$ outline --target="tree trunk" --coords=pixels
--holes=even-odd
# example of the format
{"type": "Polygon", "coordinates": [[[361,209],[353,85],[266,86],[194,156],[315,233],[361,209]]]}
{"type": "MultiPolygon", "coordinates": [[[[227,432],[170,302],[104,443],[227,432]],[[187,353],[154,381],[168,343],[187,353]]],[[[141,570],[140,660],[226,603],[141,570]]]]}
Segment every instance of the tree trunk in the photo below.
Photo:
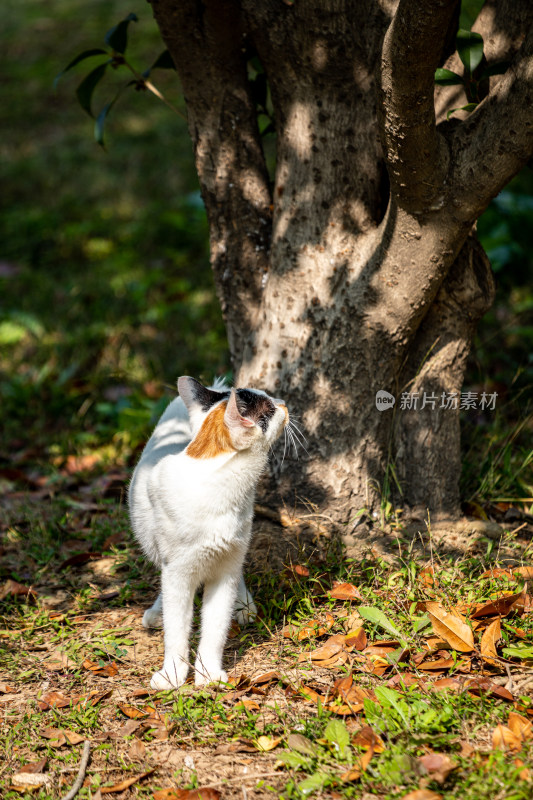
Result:
{"type": "MultiPolygon", "coordinates": [[[[460,441],[458,411],[441,408],[441,395],[461,392],[465,364],[477,323],[493,299],[491,269],[472,231],[479,213],[531,155],[532,34],[519,47],[514,39],[506,50],[514,59],[512,71],[498,77],[485,100],[465,122],[435,123],[434,71],[449,54],[457,26],[458,0],[441,0],[429,6],[421,0],[298,0],[293,5],[276,0],[180,0],[152,0],[154,13],[182,80],[200,181],[210,223],[212,263],[227,328],[237,384],[263,388],[285,399],[291,412],[297,415],[307,438],[306,450],[273,460],[272,486],[289,506],[311,504],[348,523],[361,508],[373,508],[393,485],[403,501],[453,515],[459,508],[460,441]],[[269,179],[247,67],[251,56],[258,56],[268,79],[276,128],[276,170],[269,179]],[[427,394],[424,409],[402,410],[401,392],[427,394]],[[394,408],[378,408],[375,395],[383,390],[397,398],[394,408]]],[[[508,14],[531,16],[524,0],[515,11],[503,0],[508,14]]],[[[495,31],[490,46],[501,55],[495,31]]],[[[482,21],[489,38],[491,15],[482,21]]],[[[448,109],[442,92],[437,100],[448,109]]]]}

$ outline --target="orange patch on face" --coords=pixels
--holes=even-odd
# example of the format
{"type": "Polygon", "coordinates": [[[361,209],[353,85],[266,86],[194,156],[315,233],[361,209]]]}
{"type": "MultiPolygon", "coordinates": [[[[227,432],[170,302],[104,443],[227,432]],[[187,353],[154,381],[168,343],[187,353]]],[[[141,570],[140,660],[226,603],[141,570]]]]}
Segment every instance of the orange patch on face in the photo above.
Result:
{"type": "Polygon", "coordinates": [[[219,405],[207,416],[194,440],[186,447],[186,454],[193,458],[202,459],[212,458],[222,454],[235,451],[235,447],[232,444],[229,431],[224,422],[224,417],[227,403],[224,402],[219,405]]]}
{"type": "Polygon", "coordinates": [[[282,408],[285,414],[285,421],[284,425],[287,425],[289,422],[289,413],[287,408],[285,404],[280,404],[279,407],[282,408]]]}

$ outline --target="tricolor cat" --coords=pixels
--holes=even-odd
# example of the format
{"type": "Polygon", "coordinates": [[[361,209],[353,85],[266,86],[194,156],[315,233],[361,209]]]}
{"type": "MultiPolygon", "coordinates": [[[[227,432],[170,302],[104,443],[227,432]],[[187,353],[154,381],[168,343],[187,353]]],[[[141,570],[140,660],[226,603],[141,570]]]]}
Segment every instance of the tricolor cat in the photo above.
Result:
{"type": "Polygon", "coordinates": [[[129,489],[129,506],[132,528],[145,553],[161,570],[161,592],[153,606],[144,613],[144,627],[164,627],[165,651],[163,668],[152,676],[151,687],[158,690],[178,687],[186,681],[189,667],[189,641],[195,591],[203,584],[201,636],[195,664],[195,683],[200,685],[213,681],[227,681],[227,675],[222,666],[222,655],[233,612],[237,607],[237,618],[243,623],[257,612],[243,579],[242,567],[250,541],[255,488],[267,462],[269,448],[289,422],[289,413],[283,401],[272,398],[262,391],[250,389],[229,389],[222,380],[209,389],[191,377],[180,377],[178,383],[179,397],[172,401],[160,419],[135,469],[129,489]]]}

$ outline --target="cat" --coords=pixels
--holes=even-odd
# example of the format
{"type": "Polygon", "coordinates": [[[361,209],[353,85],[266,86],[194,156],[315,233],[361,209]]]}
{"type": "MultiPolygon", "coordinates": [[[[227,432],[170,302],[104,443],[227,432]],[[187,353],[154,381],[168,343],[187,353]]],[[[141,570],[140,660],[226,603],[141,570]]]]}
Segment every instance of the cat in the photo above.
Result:
{"type": "Polygon", "coordinates": [[[198,686],[214,681],[228,681],[222,666],[223,651],[235,606],[238,620],[242,625],[256,614],[256,607],[243,579],[242,568],[251,537],[254,497],[257,482],[267,463],[269,449],[289,423],[289,413],[284,402],[256,389],[231,389],[220,379],[209,389],[191,377],[183,376],[178,379],[179,396],[171,402],[157,424],[134,471],[129,488],[129,511],[133,531],[147,557],[161,569],[161,592],[152,607],[143,614],[144,627],[163,627],[165,655],[162,669],[153,675],[150,686],[157,690],[177,688],[185,682],[189,667],[189,643],[195,591],[203,584],[201,634],[195,664],[195,682],[198,686]]]}

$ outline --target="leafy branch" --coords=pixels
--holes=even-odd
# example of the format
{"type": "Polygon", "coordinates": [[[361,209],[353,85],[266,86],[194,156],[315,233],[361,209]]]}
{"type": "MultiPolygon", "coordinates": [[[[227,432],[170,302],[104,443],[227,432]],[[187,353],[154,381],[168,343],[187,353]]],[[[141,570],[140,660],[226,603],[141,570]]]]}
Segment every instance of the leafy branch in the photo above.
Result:
{"type": "Polygon", "coordinates": [[[463,76],[447,68],[438,68],[435,72],[435,84],[442,86],[463,85],[468,103],[462,107],[450,109],[447,113],[447,119],[457,111],[473,112],[482,98],[483,88],[482,84],[492,76],[505,73],[509,65],[509,62],[498,62],[488,65],[484,56],[484,44],[482,36],[478,33],[460,29],[457,34],[456,41],[456,46],[459,57],[464,67],[463,76]]]}
{"type": "Polygon", "coordinates": [[[186,119],[185,115],[168,100],[149,78],[153,69],[176,69],[168,50],[163,51],[151,66],[141,73],[125,58],[128,42],[128,27],[130,22],[138,22],[137,14],[130,13],[127,17],[107,31],[104,41],[109,49],[95,48],[86,50],[76,56],[56,77],[54,83],[55,88],[63,75],[83,61],[98,56],[107,56],[106,60],[101,63],[85,76],[76,91],[77,99],[84,111],[95,120],[94,135],[97,143],[104,147],[104,128],[108,115],[119,98],[128,87],[133,86],[136,91],[149,91],[181,118],[186,119]],[[93,112],[92,103],[94,91],[106,74],[108,66],[116,70],[124,67],[133,75],[133,79],[120,88],[113,99],[104,105],[96,116],[93,112]]]}

